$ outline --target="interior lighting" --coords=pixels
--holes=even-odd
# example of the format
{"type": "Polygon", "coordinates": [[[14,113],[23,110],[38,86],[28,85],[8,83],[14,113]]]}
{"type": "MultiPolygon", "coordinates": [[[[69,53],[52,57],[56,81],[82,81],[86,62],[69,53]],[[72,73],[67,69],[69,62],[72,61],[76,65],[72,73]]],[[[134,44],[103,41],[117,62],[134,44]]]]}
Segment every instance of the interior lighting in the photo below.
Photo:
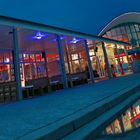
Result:
{"type": "Polygon", "coordinates": [[[26,54],[23,54],[24,59],[26,56],[26,54]]]}
{"type": "MultiPolygon", "coordinates": [[[[61,36],[60,39],[62,40],[66,38],[65,36],[61,36]]],[[[52,40],[52,42],[56,42],[58,40],[56,38],[52,40]]]]}
{"type": "Polygon", "coordinates": [[[10,60],[9,58],[6,58],[6,61],[7,63],[11,61],[10,60]]]}
{"type": "Polygon", "coordinates": [[[81,40],[79,39],[76,38],[76,37],[72,37],[74,38],[69,42],[75,44],[79,41],[81,40]]]}
{"type": "Polygon", "coordinates": [[[41,33],[42,32],[37,32],[35,36],[32,38],[40,40],[41,39],[46,35],[41,33]]]}

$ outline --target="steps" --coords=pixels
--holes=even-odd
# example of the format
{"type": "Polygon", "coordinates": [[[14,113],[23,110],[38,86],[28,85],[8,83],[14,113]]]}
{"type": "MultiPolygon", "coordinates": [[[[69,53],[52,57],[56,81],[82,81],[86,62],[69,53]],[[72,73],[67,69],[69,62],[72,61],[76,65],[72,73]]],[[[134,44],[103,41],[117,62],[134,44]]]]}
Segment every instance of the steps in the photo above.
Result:
{"type": "Polygon", "coordinates": [[[130,104],[140,97],[140,92],[136,92],[140,89],[140,84],[134,84],[133,86],[125,88],[118,93],[111,95],[113,96],[108,96],[108,97],[95,104],[92,104],[82,109],[78,112],[72,113],[74,114],[69,115],[61,120],[47,126],[38,129],[30,133],[16,139],[22,140],[26,140],[28,139],[32,140],[36,139],[45,140],[56,140],[61,139],[66,140],[70,139],[73,140],[77,140],[90,139],[94,137],[96,137],[96,135],[100,133],[103,128],[112,121],[112,119],[116,117],[116,115],[120,113],[126,109],[130,104]]]}

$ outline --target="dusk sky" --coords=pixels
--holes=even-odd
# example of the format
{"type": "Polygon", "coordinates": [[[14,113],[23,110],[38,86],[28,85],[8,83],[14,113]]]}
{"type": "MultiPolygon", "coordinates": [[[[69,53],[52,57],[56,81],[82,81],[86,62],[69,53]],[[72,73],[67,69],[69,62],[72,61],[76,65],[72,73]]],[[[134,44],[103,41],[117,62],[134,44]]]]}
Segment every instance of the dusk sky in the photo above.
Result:
{"type": "Polygon", "coordinates": [[[31,21],[33,21],[63,28],[65,28],[73,30],[87,33],[97,35],[111,20],[120,15],[127,12],[140,12],[140,0],[0,0],[1,3],[0,8],[0,14],[3,15],[31,21]]]}

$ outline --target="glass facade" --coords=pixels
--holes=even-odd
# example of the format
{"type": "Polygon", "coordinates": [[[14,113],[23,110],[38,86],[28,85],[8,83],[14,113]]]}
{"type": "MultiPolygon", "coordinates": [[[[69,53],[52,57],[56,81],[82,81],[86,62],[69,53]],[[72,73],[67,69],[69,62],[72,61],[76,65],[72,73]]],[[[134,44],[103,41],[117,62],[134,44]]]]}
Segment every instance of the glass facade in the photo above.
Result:
{"type": "Polygon", "coordinates": [[[110,38],[116,40],[125,41],[123,42],[128,42],[132,43],[133,47],[140,47],[140,24],[134,23],[125,23],[127,24],[123,24],[115,27],[106,32],[103,36],[104,37],[110,38]]]}
{"type": "MultiPolygon", "coordinates": [[[[140,102],[139,100],[136,102],[121,115],[124,128],[124,130],[125,132],[135,129],[140,126],[140,102]]],[[[106,127],[105,131],[107,135],[114,134],[114,135],[117,134],[122,133],[122,130],[121,129],[119,117],[115,119],[110,125],[106,127]]]]}
{"type": "MultiPolygon", "coordinates": [[[[21,86],[23,95],[23,97],[27,97],[31,96],[36,95],[43,92],[49,92],[49,90],[54,91],[64,88],[64,71],[62,72],[64,68],[66,71],[66,79],[68,83],[68,87],[72,87],[78,85],[90,82],[91,80],[91,71],[94,75],[96,81],[106,77],[107,79],[106,63],[104,57],[104,53],[102,49],[102,44],[98,41],[87,40],[87,47],[89,54],[90,59],[87,58],[88,55],[86,49],[85,40],[83,39],[70,36],[59,35],[60,39],[60,47],[58,45],[58,39],[55,34],[38,31],[21,28],[17,28],[18,42],[18,49],[20,73],[21,86]],[[62,47],[63,59],[60,53],[59,48],[62,47]],[[89,67],[89,59],[91,62],[92,67],[89,67]],[[64,65],[62,61],[60,60],[64,59],[64,65]]],[[[5,87],[9,86],[8,89],[8,95],[11,95],[11,87],[9,83],[13,83],[16,88],[16,77],[17,71],[15,71],[15,64],[16,64],[15,60],[14,45],[12,27],[0,25],[0,43],[1,41],[0,48],[0,92],[1,96],[4,101],[6,100],[5,93],[7,89],[5,87]]],[[[106,50],[108,54],[108,58],[110,65],[113,64],[116,68],[116,63],[115,59],[114,48],[109,47],[113,44],[109,43],[104,45],[106,45],[106,50]]]]}
{"type": "MultiPolygon", "coordinates": [[[[119,50],[117,48],[114,53],[115,54],[115,58],[117,61],[122,63],[123,67],[124,70],[127,71],[127,68],[131,66],[133,72],[139,72],[140,56],[140,24],[136,23],[126,23],[115,26],[102,35],[103,37],[112,39],[127,42],[132,44],[124,49],[121,49],[121,46],[119,50]],[[126,53],[129,55],[125,55],[125,51],[126,49],[126,53]],[[127,60],[129,64],[129,66],[128,67],[127,60]]],[[[119,67],[116,68],[119,69],[119,67]]]]}
{"type": "MultiPolygon", "coordinates": [[[[20,71],[22,86],[26,86],[26,81],[31,81],[29,80],[37,79],[48,76],[50,80],[57,80],[58,76],[60,78],[62,74],[61,71],[60,60],[57,47],[55,46],[53,50],[53,54],[51,51],[49,54],[49,51],[46,46],[46,50],[42,51],[32,51],[28,52],[24,51],[19,51],[20,71]],[[45,60],[43,55],[45,55],[46,61],[45,60]]],[[[82,41],[75,44],[64,44],[63,48],[65,65],[66,73],[69,74],[73,75],[78,74],[82,74],[84,75],[86,71],[86,66],[88,65],[87,58],[83,41],[82,41]]],[[[94,75],[96,77],[105,77],[105,63],[104,56],[101,44],[100,43],[96,44],[92,43],[93,44],[89,43],[88,46],[89,50],[89,54],[92,65],[93,71],[95,72],[94,75]]],[[[10,81],[14,81],[14,74],[13,61],[12,50],[10,51],[1,52],[0,59],[1,68],[0,75],[1,73],[0,81],[3,82],[10,81]]],[[[108,56],[108,58],[110,65],[117,65],[117,61],[115,58],[114,48],[111,47],[112,44],[108,43],[107,45],[106,43],[106,49],[108,56]]],[[[120,60],[128,63],[127,60],[120,60]]]]}
{"type": "Polygon", "coordinates": [[[14,72],[13,65],[12,52],[0,52],[0,82],[3,82],[14,81],[14,72]]]}

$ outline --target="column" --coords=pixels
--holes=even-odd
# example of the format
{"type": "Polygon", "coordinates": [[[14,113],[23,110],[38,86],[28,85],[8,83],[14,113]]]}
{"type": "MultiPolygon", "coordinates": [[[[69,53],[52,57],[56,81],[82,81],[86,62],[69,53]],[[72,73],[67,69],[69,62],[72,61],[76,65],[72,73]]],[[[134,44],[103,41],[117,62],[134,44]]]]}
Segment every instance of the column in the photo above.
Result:
{"type": "Polygon", "coordinates": [[[94,75],[91,62],[89,52],[87,41],[86,39],[85,42],[85,46],[84,44],[85,48],[86,54],[88,62],[88,65],[90,76],[92,83],[94,83],[94,75]]]}
{"type": "Polygon", "coordinates": [[[56,38],[58,49],[60,60],[61,68],[63,80],[63,86],[64,88],[68,88],[68,82],[65,68],[65,65],[63,52],[61,40],[59,35],[56,35],[56,38]]]}
{"type": "Polygon", "coordinates": [[[48,71],[48,65],[46,55],[45,49],[43,52],[42,50],[42,56],[44,59],[45,64],[45,68],[47,79],[47,88],[48,92],[51,92],[52,90],[50,84],[49,76],[48,71]]]}
{"type": "Polygon", "coordinates": [[[128,54],[127,50],[127,46],[124,46],[124,51],[127,58],[129,70],[131,71],[132,70],[131,65],[128,54]]]}
{"type": "Polygon", "coordinates": [[[115,134],[115,132],[114,121],[113,121],[111,125],[112,133],[115,134]]]}
{"type": "Polygon", "coordinates": [[[122,134],[124,134],[125,130],[122,118],[122,114],[119,118],[119,121],[122,134]]]}
{"type": "Polygon", "coordinates": [[[13,35],[13,44],[14,48],[13,55],[14,59],[13,57],[14,63],[13,61],[14,65],[15,78],[17,91],[17,96],[18,100],[22,100],[23,96],[22,95],[21,80],[20,73],[20,64],[19,59],[18,44],[18,36],[17,29],[15,28],[13,28],[13,33],[12,31],[13,35]]]}
{"type": "Polygon", "coordinates": [[[73,83],[71,77],[71,70],[70,65],[69,54],[70,56],[69,52],[68,45],[66,40],[64,40],[65,42],[65,46],[66,44],[65,48],[67,60],[68,68],[69,72],[68,79],[70,83],[70,87],[73,87],[73,83]]]}
{"type": "Polygon", "coordinates": [[[104,55],[105,63],[106,63],[106,67],[109,79],[112,78],[111,73],[110,67],[107,54],[105,46],[105,43],[103,42],[101,42],[104,55]]]}
{"type": "Polygon", "coordinates": [[[139,109],[140,111],[140,99],[138,99],[139,109]]]}
{"type": "MultiPolygon", "coordinates": [[[[130,109],[131,119],[134,119],[135,115],[134,114],[134,110],[132,105],[130,109]]],[[[135,128],[137,127],[137,125],[135,121],[135,120],[132,122],[131,123],[132,127],[135,128]]]]}
{"type": "Polygon", "coordinates": [[[120,67],[120,71],[123,76],[125,74],[124,71],[121,60],[120,61],[120,57],[118,49],[117,44],[115,44],[115,47],[117,51],[118,57],[118,63],[120,67]]]}

